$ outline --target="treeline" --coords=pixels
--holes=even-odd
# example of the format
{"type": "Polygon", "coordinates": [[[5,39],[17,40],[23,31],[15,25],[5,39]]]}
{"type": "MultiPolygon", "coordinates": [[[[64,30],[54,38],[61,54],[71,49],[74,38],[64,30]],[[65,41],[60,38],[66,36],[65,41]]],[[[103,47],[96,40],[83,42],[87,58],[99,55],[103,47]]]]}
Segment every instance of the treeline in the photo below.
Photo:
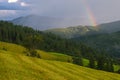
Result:
{"type": "Polygon", "coordinates": [[[109,71],[113,72],[114,71],[113,64],[113,60],[104,54],[104,52],[99,52],[81,43],[78,43],[71,40],[67,39],[60,38],[60,37],[50,33],[46,33],[36,30],[31,29],[33,28],[25,27],[25,26],[23,27],[19,25],[15,25],[11,23],[3,21],[0,21],[0,41],[4,41],[7,42],[19,44],[24,46],[28,49],[29,53],[28,56],[31,56],[36,57],[36,56],[40,58],[40,55],[37,54],[35,50],[38,49],[44,50],[47,51],[58,52],[69,55],[73,56],[73,63],[77,64],[82,66],[83,64],[83,63],[82,59],[85,58],[89,60],[89,65],[87,66],[93,68],[97,69],[109,71]],[[103,55],[98,55],[98,53],[103,53],[103,55]]]}
{"type": "Polygon", "coordinates": [[[82,42],[88,45],[90,45],[90,47],[91,47],[98,50],[101,49],[107,50],[106,51],[108,54],[117,58],[120,58],[120,53],[119,55],[120,51],[119,53],[120,49],[119,46],[120,48],[120,31],[117,32],[111,33],[104,33],[100,34],[88,35],[75,38],[71,39],[78,42],[82,42]]]}
{"type": "MultiPolygon", "coordinates": [[[[33,28],[17,25],[15,25],[9,22],[4,21],[0,21],[0,41],[11,42],[9,43],[14,43],[22,45],[25,45],[27,47],[28,44],[30,48],[31,47],[35,47],[34,48],[43,50],[48,51],[53,51],[63,53],[70,55],[74,55],[76,53],[81,53],[81,49],[80,51],[81,47],[85,47],[82,50],[85,51],[87,51],[87,50],[83,50],[84,49],[86,49],[87,46],[84,45],[80,43],[81,44],[76,43],[71,40],[63,39],[58,36],[55,35],[51,33],[46,33],[32,29],[33,28]]],[[[87,52],[85,52],[84,55],[86,54],[87,56],[87,52]]]]}

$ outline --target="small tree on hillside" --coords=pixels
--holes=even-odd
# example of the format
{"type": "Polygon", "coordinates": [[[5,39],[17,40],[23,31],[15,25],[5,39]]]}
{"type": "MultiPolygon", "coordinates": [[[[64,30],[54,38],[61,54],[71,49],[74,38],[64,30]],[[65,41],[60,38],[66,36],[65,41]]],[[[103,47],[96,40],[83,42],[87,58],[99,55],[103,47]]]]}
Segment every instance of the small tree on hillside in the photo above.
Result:
{"type": "Polygon", "coordinates": [[[104,55],[100,54],[102,55],[97,56],[97,69],[102,70],[104,70],[105,59],[104,55]]]}
{"type": "Polygon", "coordinates": [[[114,72],[113,62],[112,59],[108,58],[107,57],[106,62],[105,70],[110,72],[114,72]]]}
{"type": "Polygon", "coordinates": [[[76,54],[73,58],[73,61],[74,63],[79,65],[82,66],[83,66],[83,64],[82,55],[78,52],[76,50],[76,54]]]}
{"type": "Polygon", "coordinates": [[[39,57],[40,59],[40,56],[37,52],[36,50],[38,46],[39,46],[42,41],[42,36],[38,35],[31,35],[27,37],[24,42],[24,46],[25,46],[29,53],[26,55],[34,57],[39,57]]]}
{"type": "Polygon", "coordinates": [[[89,67],[91,68],[95,68],[95,59],[92,54],[89,58],[89,67]]]}

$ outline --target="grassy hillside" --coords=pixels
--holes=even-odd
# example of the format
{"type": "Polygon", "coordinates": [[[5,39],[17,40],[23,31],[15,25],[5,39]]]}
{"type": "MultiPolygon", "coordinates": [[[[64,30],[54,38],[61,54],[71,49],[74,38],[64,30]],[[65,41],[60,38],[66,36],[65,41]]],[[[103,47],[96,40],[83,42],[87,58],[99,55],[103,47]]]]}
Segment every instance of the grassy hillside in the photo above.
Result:
{"type": "MultiPolygon", "coordinates": [[[[46,52],[41,50],[37,50],[37,51],[40,55],[42,59],[49,60],[53,60],[67,62],[72,62],[72,57],[67,55],[53,52],[46,52]]],[[[14,53],[12,54],[17,54],[15,53],[19,54],[26,55],[26,49],[23,47],[19,45],[13,44],[12,43],[0,42],[0,50],[8,51],[14,53]]]]}
{"type": "Polygon", "coordinates": [[[72,62],[72,57],[64,54],[52,52],[47,52],[39,50],[37,50],[37,51],[40,55],[42,59],[51,60],[53,60],[65,62],[72,62]]]}
{"type": "MultiPolygon", "coordinates": [[[[8,53],[16,55],[22,55],[26,56],[25,51],[26,53],[26,49],[22,46],[18,45],[12,43],[0,42],[0,52],[3,53],[6,51],[6,54],[8,51],[8,53]]],[[[50,60],[58,61],[67,62],[72,62],[73,61],[71,56],[69,56],[64,54],[52,52],[48,52],[40,50],[38,50],[36,51],[40,54],[41,58],[41,59],[50,60]]],[[[89,60],[87,59],[83,59],[83,65],[87,67],[89,63],[89,60]]],[[[114,65],[114,71],[118,71],[120,68],[120,66],[118,65],[114,65]]]]}
{"type": "Polygon", "coordinates": [[[28,57],[23,55],[17,54],[18,55],[13,54],[13,52],[6,51],[2,50],[0,50],[0,80],[118,80],[120,79],[120,75],[118,74],[112,73],[101,71],[91,69],[82,67],[69,63],[56,61],[44,60],[36,58],[28,57]]]}
{"type": "Polygon", "coordinates": [[[25,48],[19,45],[13,44],[12,43],[0,42],[0,48],[1,50],[10,51],[16,53],[20,53],[20,54],[25,52],[27,50],[25,48]]]}

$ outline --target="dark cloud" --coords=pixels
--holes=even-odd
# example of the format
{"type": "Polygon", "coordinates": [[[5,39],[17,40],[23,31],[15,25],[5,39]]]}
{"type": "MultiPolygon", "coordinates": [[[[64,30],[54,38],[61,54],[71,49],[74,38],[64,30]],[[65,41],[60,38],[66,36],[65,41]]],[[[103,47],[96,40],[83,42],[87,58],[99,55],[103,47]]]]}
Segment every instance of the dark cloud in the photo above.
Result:
{"type": "Polygon", "coordinates": [[[81,17],[89,21],[89,17],[90,15],[86,10],[87,8],[91,10],[90,11],[93,13],[94,19],[95,17],[98,23],[108,22],[116,20],[120,20],[120,9],[119,11],[120,5],[120,0],[31,0],[34,1],[33,5],[34,5],[33,9],[33,13],[40,14],[40,15],[49,16],[64,17],[81,17]]]}
{"type": "MultiPolygon", "coordinates": [[[[89,10],[93,13],[94,19],[95,17],[98,23],[104,22],[108,22],[110,21],[119,20],[120,18],[120,9],[119,11],[120,6],[119,3],[120,5],[120,0],[18,0],[19,2],[17,3],[12,4],[8,3],[7,4],[7,0],[1,0],[5,2],[4,3],[0,3],[0,10],[25,10],[23,11],[27,10],[26,13],[27,15],[27,13],[32,14],[37,14],[43,16],[61,17],[77,18],[81,18],[83,21],[83,19],[87,21],[89,23],[88,21],[90,21],[89,18],[90,14],[86,11],[87,8],[91,9],[89,10]],[[30,5],[30,6],[25,7],[24,5],[24,7],[20,5],[20,1],[21,2],[24,2],[30,5]]],[[[23,14],[21,15],[20,13],[16,13],[17,15],[22,16],[23,14]]]]}

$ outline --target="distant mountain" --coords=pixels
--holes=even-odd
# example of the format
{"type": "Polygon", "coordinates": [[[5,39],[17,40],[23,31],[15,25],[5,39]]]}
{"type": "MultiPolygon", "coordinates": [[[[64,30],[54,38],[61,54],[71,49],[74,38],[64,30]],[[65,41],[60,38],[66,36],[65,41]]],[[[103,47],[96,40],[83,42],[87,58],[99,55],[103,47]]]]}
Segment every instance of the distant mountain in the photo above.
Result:
{"type": "Polygon", "coordinates": [[[113,21],[115,22],[106,23],[98,25],[98,27],[100,31],[110,33],[120,31],[120,21],[113,21]]]}
{"type": "Polygon", "coordinates": [[[45,31],[45,32],[49,32],[62,36],[60,37],[69,38],[73,38],[83,36],[89,35],[100,34],[107,33],[111,33],[115,32],[120,31],[120,21],[116,21],[114,22],[108,23],[97,25],[96,27],[92,26],[76,26],[72,27],[64,28],[50,29],[45,31]]]}
{"type": "Polygon", "coordinates": [[[80,23],[80,19],[71,19],[57,18],[49,17],[34,15],[28,15],[30,16],[21,17],[17,18],[11,21],[15,24],[26,26],[29,26],[35,29],[41,30],[45,30],[45,32],[50,32],[61,36],[62,37],[67,38],[71,38],[78,37],[86,35],[90,35],[102,33],[110,33],[120,31],[120,21],[116,21],[114,22],[101,24],[96,27],[90,26],[78,26],[80,23]],[[69,27],[69,26],[73,26],[74,27],[69,27]],[[66,27],[68,28],[63,28],[66,27]]]}
{"type": "Polygon", "coordinates": [[[14,22],[12,23],[25,26],[29,26],[35,29],[41,30],[45,30],[53,28],[58,28],[62,27],[75,26],[80,24],[80,20],[78,19],[74,19],[64,18],[60,18],[48,17],[44,16],[32,15],[28,15],[30,16],[20,17],[15,19],[10,22],[14,22]]]}
{"type": "Polygon", "coordinates": [[[72,38],[82,36],[96,34],[98,34],[98,29],[96,27],[90,26],[78,26],[74,27],[62,28],[51,29],[44,31],[46,32],[50,33],[49,32],[60,36],[66,38],[72,38]]]}

